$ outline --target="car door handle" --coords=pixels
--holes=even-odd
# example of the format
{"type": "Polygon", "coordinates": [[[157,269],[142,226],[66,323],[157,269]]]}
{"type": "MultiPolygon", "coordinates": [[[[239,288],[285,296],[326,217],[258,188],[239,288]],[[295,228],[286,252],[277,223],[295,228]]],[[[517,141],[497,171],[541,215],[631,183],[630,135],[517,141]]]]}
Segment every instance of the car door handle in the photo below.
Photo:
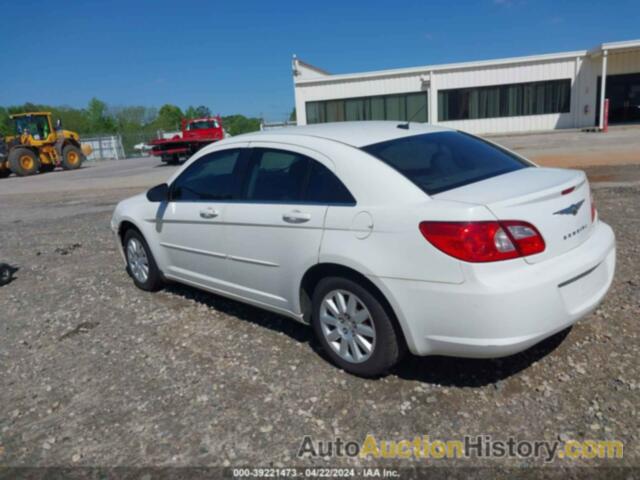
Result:
{"type": "Polygon", "coordinates": [[[298,210],[294,210],[294,211],[283,214],[283,220],[286,222],[295,224],[308,222],[311,218],[311,214],[309,213],[302,212],[298,210]]]}
{"type": "Polygon", "coordinates": [[[207,219],[209,219],[214,218],[219,216],[219,211],[212,208],[205,208],[199,212],[200,217],[207,219]]]}

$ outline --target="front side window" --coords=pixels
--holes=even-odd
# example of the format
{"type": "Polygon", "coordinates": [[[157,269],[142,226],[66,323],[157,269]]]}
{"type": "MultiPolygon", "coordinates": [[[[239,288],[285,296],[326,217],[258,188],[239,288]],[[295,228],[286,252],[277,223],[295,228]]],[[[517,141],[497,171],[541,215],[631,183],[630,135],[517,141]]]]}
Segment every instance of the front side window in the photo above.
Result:
{"type": "Polygon", "coordinates": [[[435,194],[530,166],[531,165],[518,157],[479,138],[460,132],[451,131],[423,134],[400,138],[364,147],[363,150],[386,163],[398,171],[429,195],[435,194]]]}
{"type": "Polygon", "coordinates": [[[231,149],[211,153],[200,158],[185,170],[172,184],[171,199],[175,201],[233,200],[238,198],[241,176],[239,170],[240,149],[231,149]]]}

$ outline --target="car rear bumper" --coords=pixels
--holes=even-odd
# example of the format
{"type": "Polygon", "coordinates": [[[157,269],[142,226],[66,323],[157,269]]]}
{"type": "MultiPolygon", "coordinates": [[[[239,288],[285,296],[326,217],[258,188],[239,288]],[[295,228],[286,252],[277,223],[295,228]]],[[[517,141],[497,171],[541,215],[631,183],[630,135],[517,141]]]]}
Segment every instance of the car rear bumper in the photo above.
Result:
{"type": "Polygon", "coordinates": [[[397,313],[411,352],[420,355],[445,355],[484,358],[498,357],[517,353],[566,328],[594,310],[606,294],[612,282],[615,268],[615,239],[612,228],[599,221],[590,237],[580,246],[560,256],[533,265],[527,264],[521,259],[490,264],[464,264],[466,282],[457,285],[440,283],[381,278],[377,278],[397,313]]]}

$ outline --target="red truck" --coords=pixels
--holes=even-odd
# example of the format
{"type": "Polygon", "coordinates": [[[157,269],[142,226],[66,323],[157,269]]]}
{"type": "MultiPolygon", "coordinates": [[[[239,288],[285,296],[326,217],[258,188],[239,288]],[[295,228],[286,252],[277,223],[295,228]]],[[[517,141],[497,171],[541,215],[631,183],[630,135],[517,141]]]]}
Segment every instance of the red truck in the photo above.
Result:
{"type": "Polygon", "coordinates": [[[220,116],[194,119],[182,119],[181,133],[167,139],[163,138],[153,140],[147,143],[151,146],[151,154],[160,157],[163,162],[170,164],[177,164],[187,159],[193,154],[203,147],[209,144],[223,139],[225,135],[220,116]]]}

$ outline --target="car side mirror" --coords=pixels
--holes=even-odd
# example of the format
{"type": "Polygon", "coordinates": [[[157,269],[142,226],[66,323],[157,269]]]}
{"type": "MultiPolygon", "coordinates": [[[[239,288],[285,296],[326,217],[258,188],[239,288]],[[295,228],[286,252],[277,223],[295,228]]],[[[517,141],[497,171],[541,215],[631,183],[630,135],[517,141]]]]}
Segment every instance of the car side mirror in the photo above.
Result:
{"type": "Polygon", "coordinates": [[[147,191],[146,198],[151,202],[163,202],[168,201],[169,197],[169,186],[165,183],[153,187],[147,191]]]}

